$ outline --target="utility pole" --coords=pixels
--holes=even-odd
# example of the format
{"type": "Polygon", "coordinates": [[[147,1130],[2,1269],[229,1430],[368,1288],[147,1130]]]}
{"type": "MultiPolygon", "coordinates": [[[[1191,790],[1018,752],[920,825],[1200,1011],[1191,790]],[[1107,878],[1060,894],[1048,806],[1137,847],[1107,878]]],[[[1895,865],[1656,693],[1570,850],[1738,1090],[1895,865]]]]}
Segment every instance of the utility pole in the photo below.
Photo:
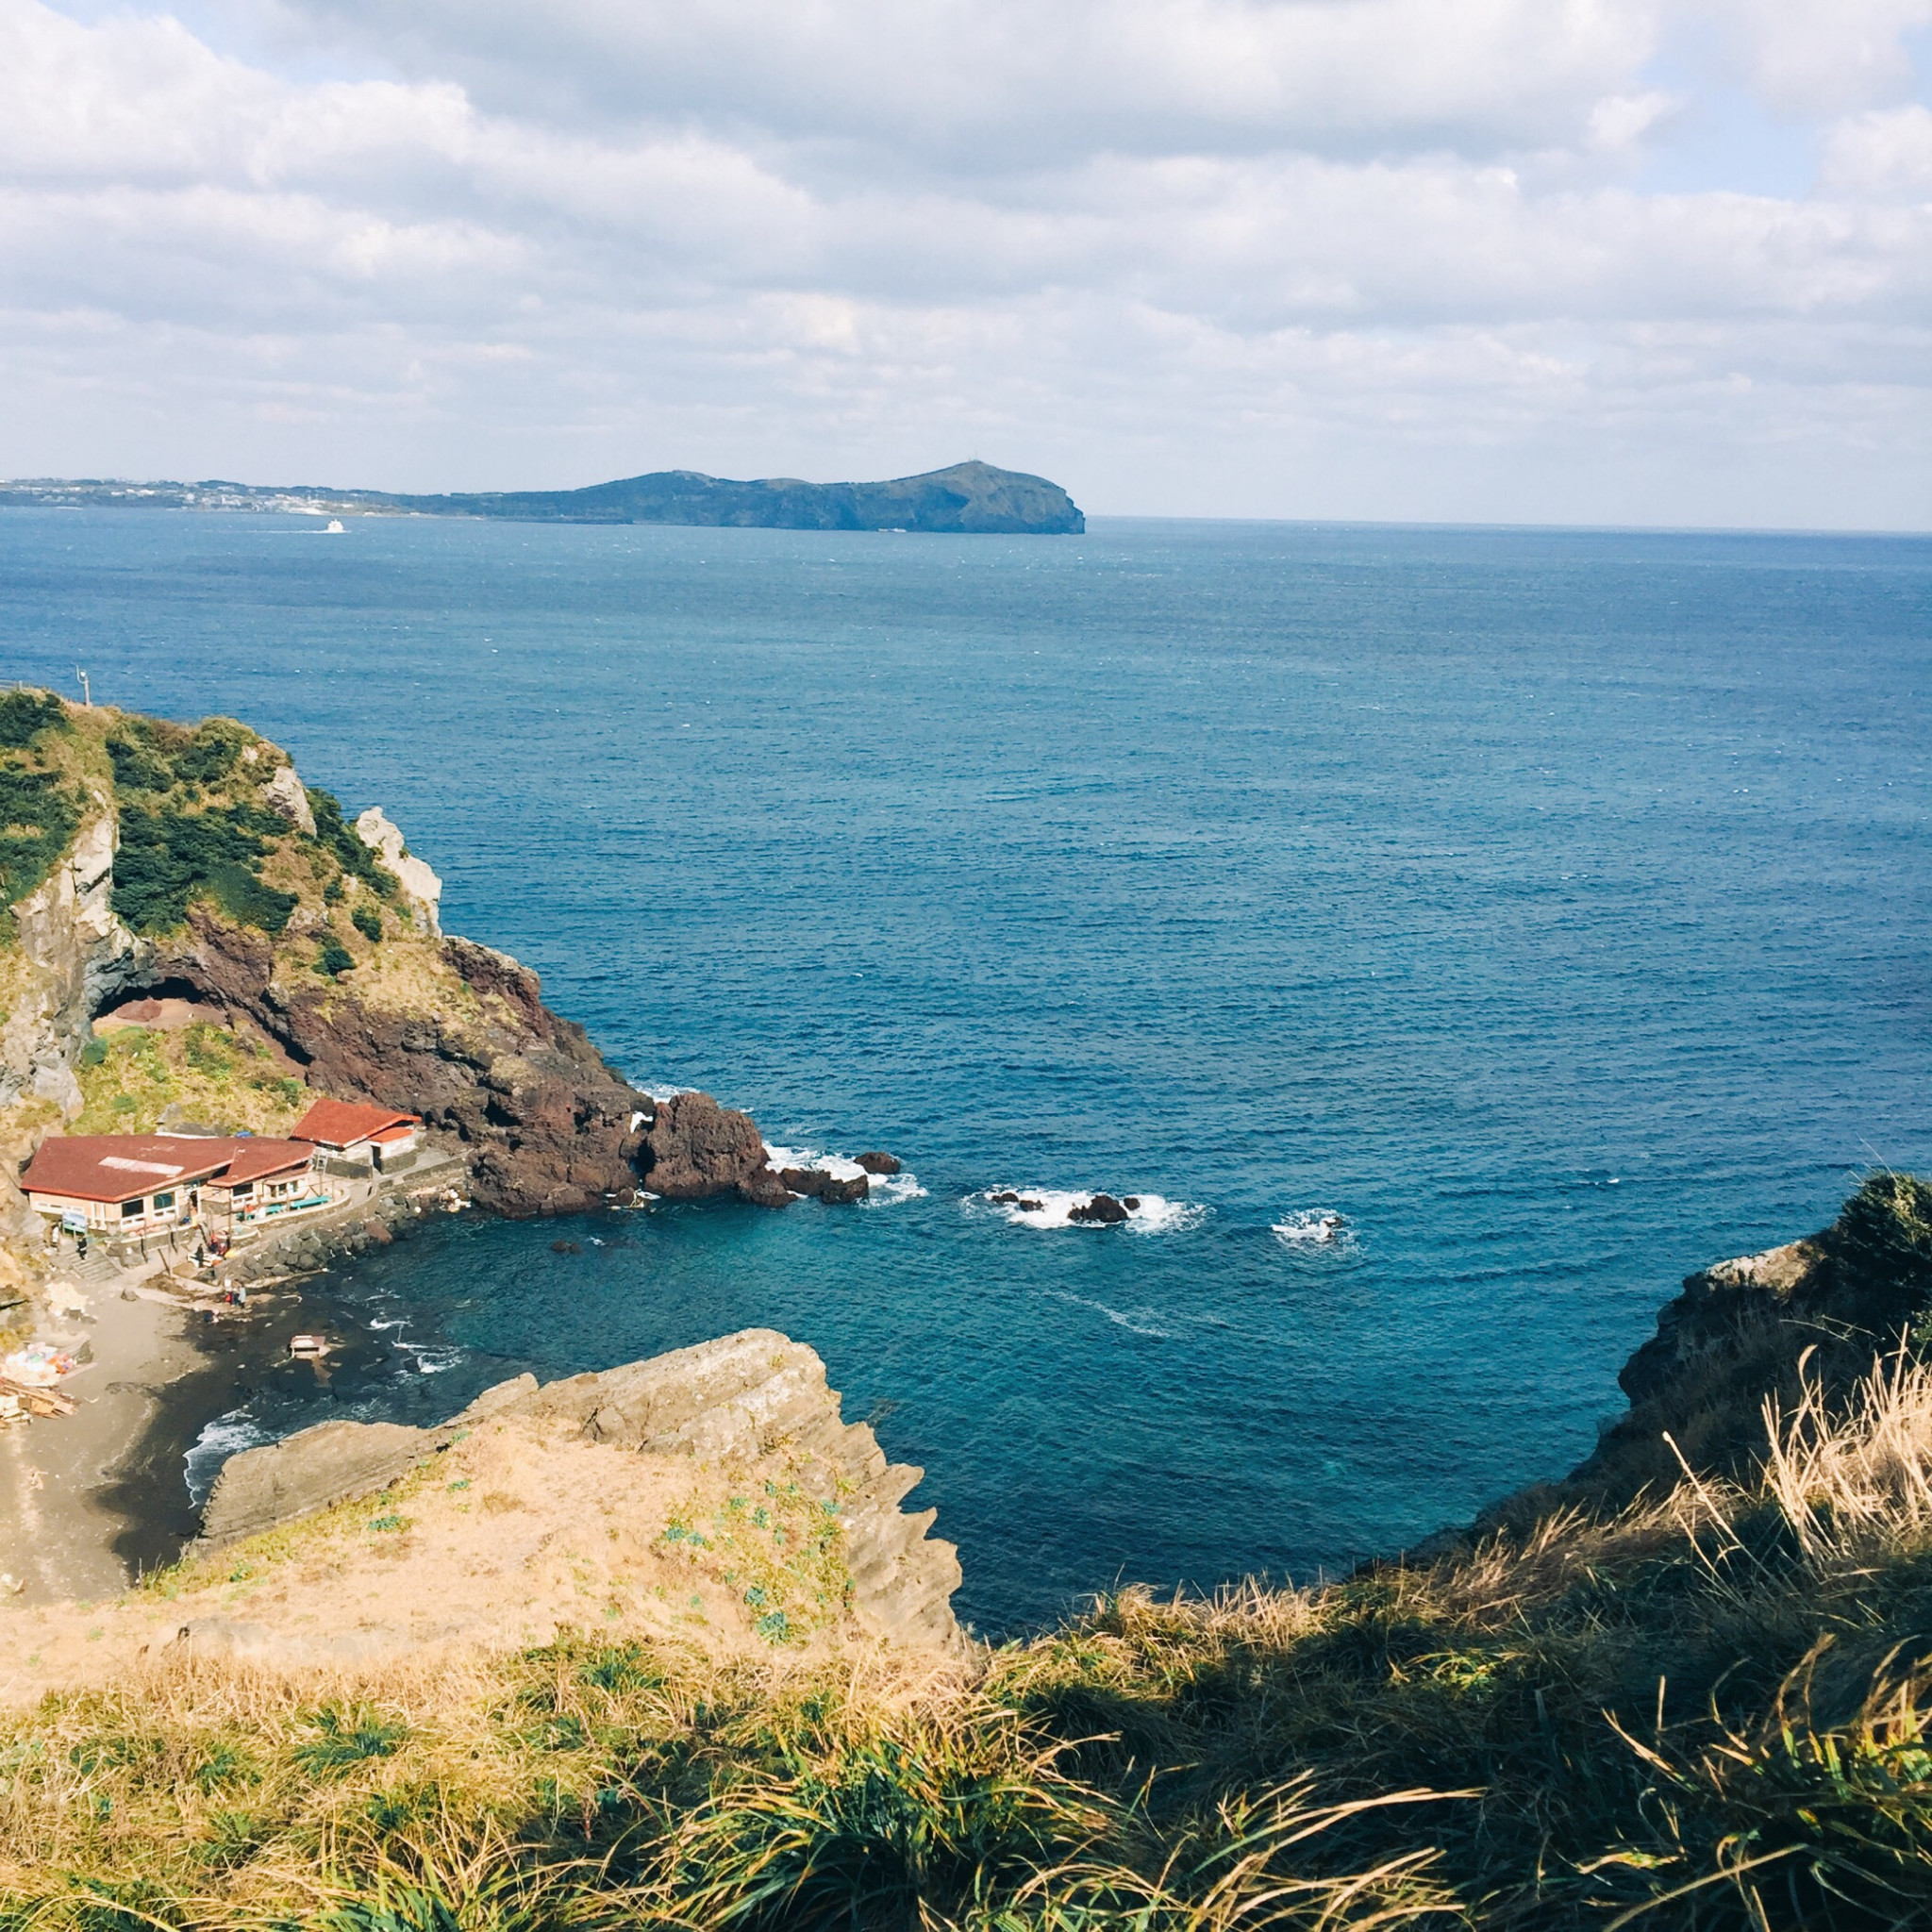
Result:
{"type": "Polygon", "coordinates": [[[84,708],[92,708],[90,676],[87,671],[76,666],[75,674],[82,686],[84,708]]]}

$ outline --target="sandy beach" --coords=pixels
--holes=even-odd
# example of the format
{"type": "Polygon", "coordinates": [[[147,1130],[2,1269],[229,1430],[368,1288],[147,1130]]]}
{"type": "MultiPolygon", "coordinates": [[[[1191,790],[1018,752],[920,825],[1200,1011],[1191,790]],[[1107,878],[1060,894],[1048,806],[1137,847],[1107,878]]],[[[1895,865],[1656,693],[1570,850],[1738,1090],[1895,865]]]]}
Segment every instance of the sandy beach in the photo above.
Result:
{"type": "Polygon", "coordinates": [[[159,1260],[86,1291],[84,1312],[48,1324],[48,1332],[81,1335],[94,1357],[58,1385],[76,1405],[72,1415],[12,1424],[0,1432],[0,1573],[12,1577],[5,1600],[27,1604],[94,1600],[119,1592],[141,1572],[172,1560],[194,1529],[194,1513],[184,1481],[184,1457],[208,1421],[240,1399],[248,1370],[258,1358],[277,1353],[259,1297],[246,1318],[225,1309],[217,1323],[156,1283],[164,1278],[159,1260]]]}

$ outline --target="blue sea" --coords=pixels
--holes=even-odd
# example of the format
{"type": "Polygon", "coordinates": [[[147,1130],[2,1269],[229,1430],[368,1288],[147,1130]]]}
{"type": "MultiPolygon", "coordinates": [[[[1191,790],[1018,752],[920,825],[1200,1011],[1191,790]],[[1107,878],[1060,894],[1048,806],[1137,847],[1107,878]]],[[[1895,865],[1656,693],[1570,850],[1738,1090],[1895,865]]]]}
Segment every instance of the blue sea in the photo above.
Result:
{"type": "Polygon", "coordinates": [[[354,808],[380,802],[446,880],[445,924],[516,954],[639,1084],[709,1089],[797,1153],[890,1148],[911,1178],[864,1208],[666,1207],[558,1225],[449,1220],[325,1284],[343,1322],[378,1340],[356,1374],[272,1376],[199,1456],[335,1412],[427,1418],[522,1368],[551,1377],[765,1324],[812,1345],[962,1551],[961,1613],[985,1632],[1024,1630],[1126,1578],[1205,1589],[1249,1573],[1305,1579],[1407,1543],[1582,1457],[1621,1402],[1614,1374],[1689,1269],[1821,1226],[1862,1172],[1932,1163],[1932,540],[1097,521],[1086,539],[1004,539],[363,521],[330,538],[310,519],[13,509],[0,516],[0,664],[6,675],[168,714],[243,716],[354,808]],[[1143,1201],[1125,1228],[1066,1225],[1066,1200],[1097,1188],[1143,1201]]]}

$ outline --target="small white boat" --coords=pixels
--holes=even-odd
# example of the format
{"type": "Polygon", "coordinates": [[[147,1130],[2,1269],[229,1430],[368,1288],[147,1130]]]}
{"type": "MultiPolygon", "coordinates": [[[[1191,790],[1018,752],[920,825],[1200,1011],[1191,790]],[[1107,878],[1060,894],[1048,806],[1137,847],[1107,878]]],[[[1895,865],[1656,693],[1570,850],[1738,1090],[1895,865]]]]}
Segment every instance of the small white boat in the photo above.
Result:
{"type": "Polygon", "coordinates": [[[325,528],[324,534],[345,534],[345,526],[340,519],[331,519],[325,528]]]}

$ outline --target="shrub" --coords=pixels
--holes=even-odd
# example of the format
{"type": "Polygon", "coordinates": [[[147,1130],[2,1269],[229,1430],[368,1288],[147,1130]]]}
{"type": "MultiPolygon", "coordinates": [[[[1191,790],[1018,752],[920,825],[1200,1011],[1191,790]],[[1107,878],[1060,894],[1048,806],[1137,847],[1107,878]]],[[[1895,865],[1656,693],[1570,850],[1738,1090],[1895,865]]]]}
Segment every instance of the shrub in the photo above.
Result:
{"type": "Polygon", "coordinates": [[[384,898],[393,897],[399,891],[398,881],[377,859],[375,854],[345,820],[339,799],[325,790],[310,787],[306,793],[316,824],[316,841],[335,856],[344,872],[361,880],[384,898]]]}
{"type": "Polygon", "coordinates": [[[175,783],[175,774],[165,761],[152,754],[149,749],[125,736],[115,735],[108,739],[107,747],[111,762],[117,790],[159,792],[169,791],[175,783]]]}
{"type": "Polygon", "coordinates": [[[1914,1309],[1932,1302],[1932,1186],[1913,1176],[1887,1172],[1868,1177],[1843,1208],[1834,1231],[1843,1263],[1857,1290],[1895,1297],[1914,1309]]]}
{"type": "Polygon", "coordinates": [[[205,721],[192,732],[189,742],[175,758],[175,771],[184,782],[204,787],[218,784],[232,770],[252,737],[245,728],[230,720],[217,718],[205,721]]]}
{"type": "Polygon", "coordinates": [[[256,868],[271,839],[287,831],[283,823],[264,808],[243,805],[188,811],[126,805],[121,814],[121,848],[116,862],[113,909],[136,932],[159,933],[176,930],[185,921],[192,899],[210,896],[232,917],[275,935],[283,931],[299,899],[263,884],[256,868]]]}
{"type": "Polygon", "coordinates": [[[66,711],[60,700],[50,693],[18,689],[0,696],[0,749],[28,749],[44,731],[56,727],[66,728],[66,711]]]}
{"type": "Polygon", "coordinates": [[[383,936],[383,925],[380,913],[373,907],[359,904],[351,913],[351,923],[372,943],[379,942],[383,936]]]}
{"type": "Polygon", "coordinates": [[[0,905],[12,905],[40,887],[79,825],[79,797],[55,774],[0,766],[0,905]]]}
{"type": "Polygon", "coordinates": [[[334,933],[325,933],[321,937],[315,969],[319,974],[333,978],[355,966],[354,958],[334,933]]]}

